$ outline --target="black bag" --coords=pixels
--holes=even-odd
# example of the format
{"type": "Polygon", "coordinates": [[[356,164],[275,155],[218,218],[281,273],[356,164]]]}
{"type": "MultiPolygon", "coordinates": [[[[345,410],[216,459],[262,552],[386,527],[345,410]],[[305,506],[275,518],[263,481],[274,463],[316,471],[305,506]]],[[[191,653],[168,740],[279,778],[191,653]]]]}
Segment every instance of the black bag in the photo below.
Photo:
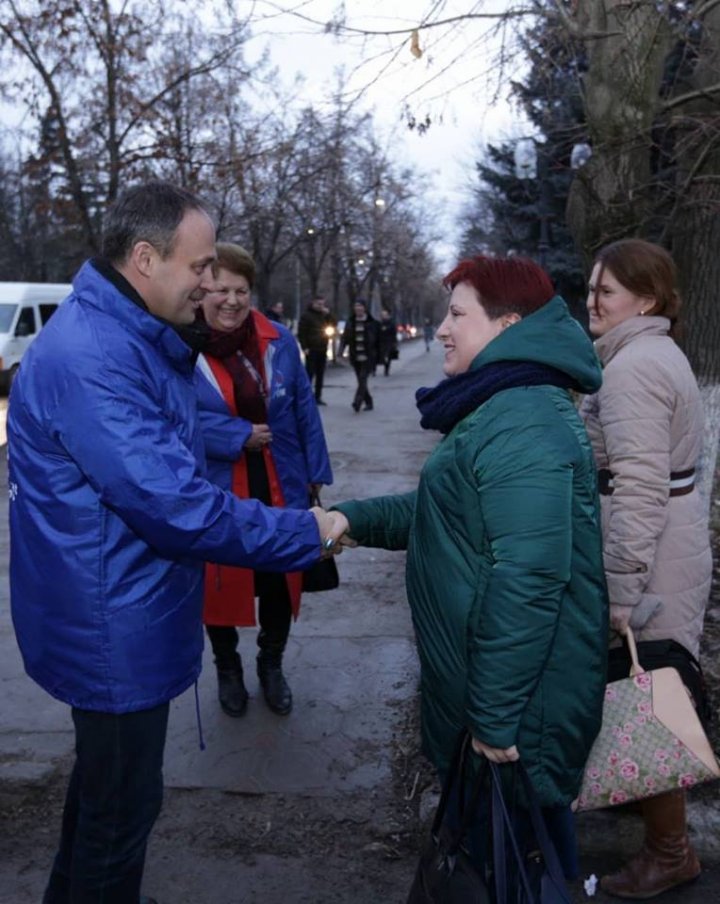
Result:
{"type": "Polygon", "coordinates": [[[395,346],[390,349],[389,356],[390,360],[398,360],[399,358],[399,347],[395,346]]]}
{"type": "Polygon", "coordinates": [[[524,766],[517,762],[515,769],[522,782],[534,833],[541,855],[541,869],[532,885],[528,873],[528,864],[515,836],[512,821],[504,801],[499,767],[482,758],[467,803],[461,810],[459,828],[455,831],[450,830],[444,820],[448,799],[456,781],[460,782],[460,802],[464,801],[466,763],[470,748],[470,735],[463,731],[458,741],[427,843],[421,856],[406,904],[510,904],[508,876],[517,878],[517,901],[523,904],[572,904],[558,857],[547,831],[539,804],[524,766]],[[463,845],[463,839],[484,794],[491,802],[493,863],[492,872],[486,877],[477,868],[463,845]],[[512,857],[508,864],[508,841],[512,857]]]}
{"type": "MultiPolygon", "coordinates": [[[[328,557],[317,562],[303,573],[302,582],[302,592],[321,592],[336,589],[339,585],[339,575],[334,557],[328,557]]],[[[322,506],[318,492],[310,495],[309,506],[322,506]]]]}
{"type": "Polygon", "coordinates": [[[470,735],[463,731],[458,741],[442,791],[428,839],[422,852],[406,904],[491,904],[491,899],[485,879],[476,868],[471,858],[463,846],[463,839],[474,813],[487,778],[487,760],[483,760],[476,778],[458,830],[453,833],[447,826],[444,819],[449,797],[456,781],[460,783],[461,801],[465,778],[465,766],[470,744],[470,735]]]}
{"type": "Polygon", "coordinates": [[[324,591],[336,589],[339,585],[339,576],[337,567],[334,558],[329,558],[320,560],[303,573],[302,584],[302,591],[307,593],[324,591]]]}

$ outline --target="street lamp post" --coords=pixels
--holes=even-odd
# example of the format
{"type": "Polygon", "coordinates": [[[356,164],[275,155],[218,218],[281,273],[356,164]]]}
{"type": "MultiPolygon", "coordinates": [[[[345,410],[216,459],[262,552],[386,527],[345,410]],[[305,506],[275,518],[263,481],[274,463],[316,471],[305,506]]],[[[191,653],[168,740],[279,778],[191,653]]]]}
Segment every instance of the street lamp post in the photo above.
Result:
{"type": "Polygon", "coordinates": [[[540,232],[537,250],[538,262],[544,269],[546,265],[549,248],[549,227],[548,223],[550,215],[549,200],[547,185],[547,160],[542,146],[533,138],[523,138],[518,141],[515,147],[514,159],[516,176],[522,180],[533,180],[537,179],[539,191],[539,210],[540,232]]]}

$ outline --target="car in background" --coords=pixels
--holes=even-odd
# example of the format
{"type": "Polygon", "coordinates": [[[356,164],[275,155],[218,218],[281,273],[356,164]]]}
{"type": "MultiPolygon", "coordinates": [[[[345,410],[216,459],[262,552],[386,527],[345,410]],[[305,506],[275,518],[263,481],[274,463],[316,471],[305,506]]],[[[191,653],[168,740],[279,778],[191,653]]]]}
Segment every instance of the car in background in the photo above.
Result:
{"type": "Polygon", "coordinates": [[[397,328],[397,337],[399,341],[415,338],[418,333],[418,328],[411,324],[399,324],[397,328]]]}
{"type": "Polygon", "coordinates": [[[72,284],[29,283],[19,282],[0,282],[0,390],[8,393],[24,354],[41,329],[49,320],[60,304],[72,291],[72,284]]]}

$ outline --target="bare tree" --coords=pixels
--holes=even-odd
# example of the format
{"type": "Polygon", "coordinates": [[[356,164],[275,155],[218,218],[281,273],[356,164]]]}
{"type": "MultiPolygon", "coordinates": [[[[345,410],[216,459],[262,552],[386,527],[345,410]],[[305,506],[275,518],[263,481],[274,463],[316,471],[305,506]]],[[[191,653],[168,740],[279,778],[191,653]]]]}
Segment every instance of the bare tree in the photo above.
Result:
{"type": "Polygon", "coordinates": [[[242,44],[243,32],[236,22],[224,33],[202,44],[195,38],[192,55],[184,65],[168,67],[163,48],[172,47],[179,52],[188,33],[177,14],[168,13],[162,0],[148,0],[142,5],[123,0],[120,4],[105,0],[42,0],[20,3],[15,0],[0,0],[0,48],[4,65],[0,86],[8,98],[25,106],[31,118],[49,117],[55,122],[57,142],[56,162],[62,167],[62,184],[52,188],[63,209],[68,208],[80,227],[85,247],[91,251],[98,249],[102,210],[117,194],[121,181],[147,171],[147,160],[160,157],[165,147],[155,123],[161,105],[170,102],[182,86],[227,64],[242,44]]]}
{"type": "MultiPolygon", "coordinates": [[[[401,60],[405,73],[418,57],[436,55],[423,83],[407,95],[409,126],[421,129],[435,125],[428,101],[439,73],[452,70],[458,59],[451,49],[454,28],[478,29],[478,41],[498,40],[491,56],[501,79],[521,45],[515,38],[519,28],[532,40],[530,30],[541,18],[560,26],[579,48],[577,72],[593,157],[572,183],[567,211],[570,230],[588,262],[597,247],[620,236],[639,235],[665,243],[673,253],[682,275],[685,304],[685,346],[702,388],[708,422],[702,489],[708,499],[720,433],[720,310],[714,300],[720,280],[720,258],[715,251],[720,233],[720,4],[715,0],[591,0],[529,0],[499,4],[486,0],[463,15],[447,16],[444,2],[428,4],[416,22],[374,33],[354,25],[342,11],[325,29],[339,40],[368,42],[383,33],[388,64],[378,77],[387,77],[391,66],[401,60]]],[[[487,56],[478,65],[478,75],[487,69],[487,56]]],[[[298,15],[308,16],[308,5],[303,5],[298,15]]]]}

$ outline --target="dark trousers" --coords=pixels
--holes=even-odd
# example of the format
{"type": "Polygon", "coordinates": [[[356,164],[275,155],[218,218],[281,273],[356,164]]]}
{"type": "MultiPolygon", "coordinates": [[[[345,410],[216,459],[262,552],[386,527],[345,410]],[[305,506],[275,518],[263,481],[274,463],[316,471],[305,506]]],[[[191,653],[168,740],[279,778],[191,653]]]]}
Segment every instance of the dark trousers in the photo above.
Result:
{"type": "Polygon", "coordinates": [[[306,355],[305,367],[312,385],[314,380],[314,391],[315,399],[319,401],[322,396],[325,368],[326,368],[327,350],[325,349],[320,351],[316,350],[309,350],[306,355]]]}
{"type": "MultiPolygon", "coordinates": [[[[255,589],[259,598],[258,619],[261,630],[258,639],[258,644],[261,648],[266,644],[275,649],[284,648],[289,634],[292,616],[291,603],[285,576],[281,574],[255,572],[255,589]]],[[[233,658],[238,645],[238,633],[234,626],[207,625],[206,628],[216,661],[223,662],[233,658]]]]}
{"type": "Polygon", "coordinates": [[[372,370],[372,364],[368,361],[356,362],[352,363],[357,379],[357,387],[353,404],[356,409],[359,409],[363,402],[371,408],[373,404],[373,400],[368,390],[368,380],[372,370]]]}
{"type": "Polygon", "coordinates": [[[123,714],[113,714],[72,709],[76,740],[76,759],[68,787],[63,815],[60,845],[42,904],[138,904],[148,837],[161,808],[163,793],[162,769],[169,705],[165,703],[152,709],[123,714]]]}

